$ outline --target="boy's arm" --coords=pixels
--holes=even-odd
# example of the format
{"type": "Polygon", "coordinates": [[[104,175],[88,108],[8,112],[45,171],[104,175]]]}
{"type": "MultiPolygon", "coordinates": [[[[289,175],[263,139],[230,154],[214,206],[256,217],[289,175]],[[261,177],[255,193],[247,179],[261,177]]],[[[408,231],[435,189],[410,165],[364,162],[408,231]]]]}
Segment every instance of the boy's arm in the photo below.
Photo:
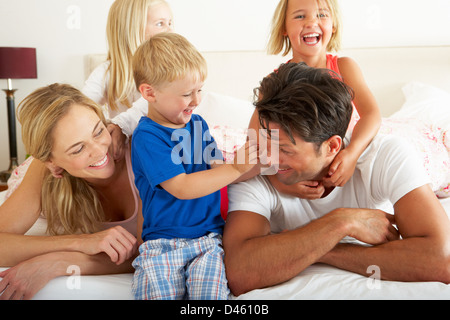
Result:
{"type": "Polygon", "coordinates": [[[242,181],[254,176],[259,172],[259,165],[257,160],[258,154],[257,146],[251,142],[248,142],[236,152],[234,163],[230,164],[223,164],[211,163],[211,169],[187,174],[183,173],[161,183],[160,186],[178,199],[192,199],[202,197],[210,194],[232,183],[242,181]]]}
{"type": "Polygon", "coordinates": [[[205,170],[189,174],[180,174],[172,178],[161,183],[160,186],[175,197],[184,200],[198,198],[208,195],[228,185],[240,177],[241,173],[231,165],[219,165],[209,170],[205,170]]]}

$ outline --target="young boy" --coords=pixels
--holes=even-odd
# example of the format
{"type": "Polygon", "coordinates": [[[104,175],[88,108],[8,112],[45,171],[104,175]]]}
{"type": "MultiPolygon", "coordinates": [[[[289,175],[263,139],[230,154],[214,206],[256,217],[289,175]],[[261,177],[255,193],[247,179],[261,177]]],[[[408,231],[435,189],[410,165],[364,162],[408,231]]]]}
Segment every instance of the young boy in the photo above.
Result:
{"type": "MultiPolygon", "coordinates": [[[[237,152],[244,152],[248,163],[215,165],[212,160],[221,160],[222,156],[209,132],[206,122],[198,115],[192,113],[201,101],[201,91],[207,72],[206,62],[199,52],[182,36],[172,33],[163,33],[153,37],[138,49],[133,59],[134,74],[136,85],[144,98],[148,101],[148,116],[141,119],[132,139],[132,159],[135,181],[143,203],[143,219],[142,238],[144,242],[140,248],[140,256],[134,261],[135,273],[133,283],[133,291],[136,299],[227,299],[229,293],[223,261],[222,236],[224,221],[220,214],[220,189],[233,182],[256,165],[257,149],[248,143],[237,152]]],[[[236,159],[242,159],[242,155],[237,155],[236,159]]]]}

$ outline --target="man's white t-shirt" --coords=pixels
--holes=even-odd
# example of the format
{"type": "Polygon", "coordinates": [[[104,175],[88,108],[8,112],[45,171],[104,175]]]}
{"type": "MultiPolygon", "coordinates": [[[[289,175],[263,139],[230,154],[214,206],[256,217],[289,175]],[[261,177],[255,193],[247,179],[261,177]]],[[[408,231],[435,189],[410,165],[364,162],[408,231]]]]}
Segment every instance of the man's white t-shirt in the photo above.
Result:
{"type": "Polygon", "coordinates": [[[353,177],[342,187],[337,187],[326,197],[315,200],[307,200],[280,193],[273,187],[265,176],[259,176],[241,183],[230,185],[228,189],[229,203],[229,212],[238,211],[248,211],[257,213],[267,218],[271,225],[271,231],[275,233],[300,227],[338,208],[361,208],[380,209],[393,214],[393,205],[406,194],[415,189],[429,183],[429,179],[423,167],[419,161],[415,150],[400,138],[386,135],[378,135],[366,149],[359,159],[353,177]]]}

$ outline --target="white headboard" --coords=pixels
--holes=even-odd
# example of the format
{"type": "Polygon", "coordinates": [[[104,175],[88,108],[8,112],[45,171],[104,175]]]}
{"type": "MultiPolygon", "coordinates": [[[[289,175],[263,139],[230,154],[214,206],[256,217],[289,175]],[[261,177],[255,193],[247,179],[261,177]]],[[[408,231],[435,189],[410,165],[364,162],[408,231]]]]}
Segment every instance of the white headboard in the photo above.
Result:
{"type": "MultiPolygon", "coordinates": [[[[341,52],[338,56],[349,56],[356,60],[361,68],[368,84],[377,100],[383,116],[387,117],[399,109],[405,101],[401,90],[402,86],[411,81],[420,81],[441,88],[450,92],[450,46],[440,46],[438,47],[413,47],[348,49],[341,52]]],[[[208,63],[208,76],[204,90],[230,96],[241,99],[252,101],[254,88],[258,86],[263,77],[270,73],[281,63],[285,62],[290,58],[277,56],[269,56],[263,51],[228,51],[224,52],[204,52],[203,54],[208,63]]],[[[96,65],[105,60],[106,55],[87,55],[85,69],[88,76],[96,65]]]]}

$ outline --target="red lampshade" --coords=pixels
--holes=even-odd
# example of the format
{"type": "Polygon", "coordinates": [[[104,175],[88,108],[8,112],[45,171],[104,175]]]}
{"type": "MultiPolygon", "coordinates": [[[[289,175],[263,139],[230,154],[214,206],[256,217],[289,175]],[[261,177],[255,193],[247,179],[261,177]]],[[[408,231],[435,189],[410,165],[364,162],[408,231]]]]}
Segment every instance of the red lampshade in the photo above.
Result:
{"type": "Polygon", "coordinates": [[[0,47],[0,79],[33,79],[37,78],[36,53],[36,48],[5,47],[0,47]]]}

